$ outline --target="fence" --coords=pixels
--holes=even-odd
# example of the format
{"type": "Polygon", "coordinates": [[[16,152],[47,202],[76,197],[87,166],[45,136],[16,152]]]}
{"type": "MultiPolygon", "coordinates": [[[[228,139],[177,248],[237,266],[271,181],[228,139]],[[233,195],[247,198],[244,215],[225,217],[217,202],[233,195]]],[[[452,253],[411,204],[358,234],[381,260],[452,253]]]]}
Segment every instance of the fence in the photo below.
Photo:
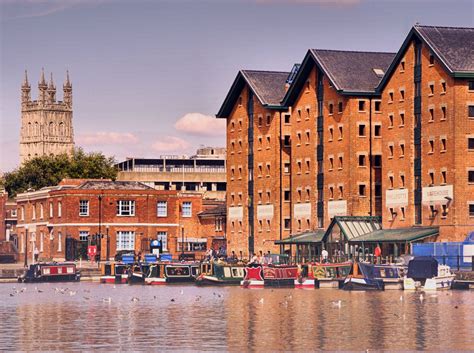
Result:
{"type": "Polygon", "coordinates": [[[414,243],[412,253],[415,256],[430,256],[436,258],[439,263],[448,265],[452,268],[463,269],[463,268],[472,269],[474,265],[474,243],[470,242],[438,242],[436,243],[414,243]]]}

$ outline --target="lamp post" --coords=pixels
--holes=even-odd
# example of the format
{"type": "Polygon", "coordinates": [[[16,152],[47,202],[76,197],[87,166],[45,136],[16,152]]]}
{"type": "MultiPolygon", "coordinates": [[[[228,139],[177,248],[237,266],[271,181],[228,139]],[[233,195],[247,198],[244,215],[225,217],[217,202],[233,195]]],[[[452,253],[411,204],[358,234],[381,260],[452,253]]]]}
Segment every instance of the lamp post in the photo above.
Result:
{"type": "Polygon", "coordinates": [[[26,225],[24,226],[25,230],[24,247],[24,267],[27,268],[27,254],[28,232],[28,225],[26,225]]]}
{"type": "Polygon", "coordinates": [[[101,254],[101,244],[102,236],[101,231],[102,213],[102,195],[100,195],[98,196],[99,206],[99,215],[98,224],[99,232],[97,242],[97,248],[99,256],[98,257],[98,261],[100,264],[101,254]]]}
{"type": "Polygon", "coordinates": [[[110,244],[109,235],[109,225],[107,225],[106,228],[106,261],[109,261],[110,251],[110,247],[109,249],[110,244]]]}
{"type": "Polygon", "coordinates": [[[182,247],[181,245],[182,249],[182,254],[181,256],[183,261],[184,259],[184,244],[185,246],[184,241],[184,225],[182,225],[181,227],[182,243],[181,241],[182,247]]]}

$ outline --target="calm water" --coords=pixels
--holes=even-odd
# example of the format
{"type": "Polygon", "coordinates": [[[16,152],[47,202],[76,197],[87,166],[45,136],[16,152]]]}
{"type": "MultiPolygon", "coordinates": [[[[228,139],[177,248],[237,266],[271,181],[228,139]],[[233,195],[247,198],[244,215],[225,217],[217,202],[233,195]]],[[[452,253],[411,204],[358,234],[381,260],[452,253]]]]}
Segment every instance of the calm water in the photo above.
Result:
{"type": "Polygon", "coordinates": [[[199,288],[192,286],[154,286],[103,285],[92,283],[61,284],[0,284],[0,350],[7,350],[128,350],[204,350],[259,351],[359,350],[374,349],[399,350],[474,350],[474,291],[449,291],[424,294],[424,300],[420,302],[420,293],[405,293],[401,291],[371,292],[348,292],[330,289],[313,290],[271,289],[250,290],[233,287],[219,288],[199,288]],[[27,289],[11,297],[14,287],[27,289]],[[66,289],[63,294],[56,287],[66,289]],[[341,300],[340,307],[334,303],[341,300]]]}

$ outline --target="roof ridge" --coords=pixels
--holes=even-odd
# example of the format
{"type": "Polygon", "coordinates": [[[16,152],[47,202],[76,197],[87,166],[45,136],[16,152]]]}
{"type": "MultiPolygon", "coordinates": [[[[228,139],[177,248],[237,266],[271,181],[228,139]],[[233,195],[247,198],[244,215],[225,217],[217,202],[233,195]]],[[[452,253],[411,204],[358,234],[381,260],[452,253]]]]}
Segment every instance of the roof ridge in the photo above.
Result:
{"type": "Polygon", "coordinates": [[[452,26],[447,26],[429,25],[425,25],[415,24],[414,27],[418,28],[422,27],[423,28],[438,28],[455,29],[465,29],[474,30],[474,27],[470,27],[452,26]]]}
{"type": "Polygon", "coordinates": [[[242,69],[239,71],[246,72],[251,72],[268,73],[277,73],[288,74],[291,72],[289,71],[279,71],[263,70],[254,70],[242,69]]]}
{"type": "Polygon", "coordinates": [[[368,54],[396,54],[396,52],[392,52],[374,51],[369,51],[351,50],[333,49],[323,49],[313,48],[309,50],[316,51],[337,52],[361,53],[368,54]]]}

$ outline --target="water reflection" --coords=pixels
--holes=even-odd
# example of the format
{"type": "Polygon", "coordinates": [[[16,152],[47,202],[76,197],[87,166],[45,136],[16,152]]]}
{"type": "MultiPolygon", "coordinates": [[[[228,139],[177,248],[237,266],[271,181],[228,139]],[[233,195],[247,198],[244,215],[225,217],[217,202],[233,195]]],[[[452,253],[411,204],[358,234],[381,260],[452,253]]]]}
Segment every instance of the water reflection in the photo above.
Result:
{"type": "Polygon", "coordinates": [[[420,301],[420,293],[405,293],[401,291],[373,292],[347,292],[336,290],[300,290],[284,289],[246,290],[238,288],[199,288],[192,286],[151,287],[147,286],[111,286],[87,283],[61,285],[70,287],[63,293],[56,291],[54,284],[22,285],[28,289],[11,297],[13,284],[0,284],[1,307],[0,346],[5,350],[82,350],[86,349],[119,350],[149,350],[153,349],[258,351],[295,350],[306,351],[318,349],[329,350],[369,349],[402,350],[465,350],[474,348],[472,308],[474,304],[473,291],[456,291],[428,293],[420,301]],[[341,300],[341,307],[332,303],[341,300]],[[35,286],[44,292],[38,293],[35,286]]]}

